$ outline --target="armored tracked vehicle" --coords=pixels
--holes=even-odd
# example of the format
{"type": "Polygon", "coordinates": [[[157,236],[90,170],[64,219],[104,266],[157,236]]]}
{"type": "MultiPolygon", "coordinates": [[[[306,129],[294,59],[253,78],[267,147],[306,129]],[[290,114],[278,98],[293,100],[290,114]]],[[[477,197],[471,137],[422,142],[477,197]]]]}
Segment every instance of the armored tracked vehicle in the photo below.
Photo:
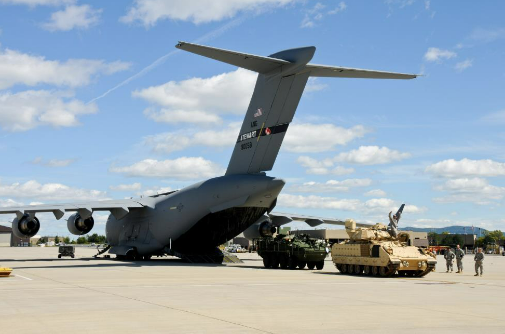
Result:
{"type": "Polygon", "coordinates": [[[409,236],[406,232],[399,232],[395,238],[389,233],[386,226],[382,224],[377,224],[369,228],[356,228],[356,223],[352,220],[347,220],[345,226],[350,239],[332,246],[331,251],[332,259],[337,268],[341,273],[359,275],[363,274],[374,276],[388,277],[397,274],[401,276],[421,277],[426,275],[435,269],[436,262],[435,255],[422,248],[408,245],[409,236]]]}
{"type": "Polygon", "coordinates": [[[274,238],[270,237],[266,237],[256,240],[257,250],[258,254],[263,258],[264,267],[267,268],[297,269],[295,268],[303,269],[306,267],[311,270],[315,268],[320,271],[324,266],[324,260],[328,252],[326,241],[313,238],[305,234],[295,235],[287,235],[279,234],[274,238]]]}

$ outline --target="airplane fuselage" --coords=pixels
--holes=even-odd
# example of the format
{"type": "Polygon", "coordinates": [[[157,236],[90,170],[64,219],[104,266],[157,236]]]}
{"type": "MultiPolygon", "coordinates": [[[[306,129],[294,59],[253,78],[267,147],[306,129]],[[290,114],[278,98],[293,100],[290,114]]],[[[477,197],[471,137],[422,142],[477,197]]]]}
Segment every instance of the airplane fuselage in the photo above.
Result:
{"type": "Polygon", "coordinates": [[[259,174],[249,175],[233,175],[218,177],[201,182],[172,193],[155,197],[145,197],[140,199],[144,207],[132,211],[121,219],[116,219],[113,215],[109,216],[106,225],[106,234],[109,245],[113,246],[112,252],[121,255],[134,247],[137,254],[143,255],[160,253],[167,247],[183,253],[210,250],[239,234],[256,221],[270,208],[274,205],[276,199],[285,184],[283,180],[259,174]]]}

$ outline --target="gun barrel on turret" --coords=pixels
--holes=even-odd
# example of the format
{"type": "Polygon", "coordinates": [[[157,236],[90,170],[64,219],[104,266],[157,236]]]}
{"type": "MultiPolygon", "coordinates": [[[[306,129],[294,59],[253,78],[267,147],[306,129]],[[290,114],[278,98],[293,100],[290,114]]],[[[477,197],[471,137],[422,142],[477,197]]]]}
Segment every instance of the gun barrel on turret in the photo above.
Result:
{"type": "Polygon", "coordinates": [[[402,213],[405,206],[405,204],[402,204],[398,210],[395,215],[398,223],[398,220],[399,222],[402,213]]]}

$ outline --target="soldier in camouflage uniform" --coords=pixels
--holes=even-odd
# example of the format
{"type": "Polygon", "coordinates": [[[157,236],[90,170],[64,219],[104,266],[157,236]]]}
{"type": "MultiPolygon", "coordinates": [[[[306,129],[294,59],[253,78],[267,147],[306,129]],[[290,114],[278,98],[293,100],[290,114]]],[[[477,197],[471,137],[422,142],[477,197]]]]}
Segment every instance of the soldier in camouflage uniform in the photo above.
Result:
{"type": "Polygon", "coordinates": [[[464,251],[460,248],[460,245],[457,245],[455,252],[456,259],[458,271],[455,273],[462,273],[463,271],[463,264],[462,262],[463,258],[465,255],[464,251]]]}
{"type": "Polygon", "coordinates": [[[476,274],[473,276],[479,276],[479,267],[480,269],[480,275],[481,277],[483,273],[483,269],[484,253],[482,252],[482,248],[478,248],[478,252],[476,253],[474,258],[475,264],[475,268],[476,274]]]}
{"type": "Polygon", "coordinates": [[[453,261],[455,257],[455,256],[454,252],[450,249],[447,249],[444,255],[444,257],[446,261],[447,270],[446,272],[448,273],[450,269],[451,273],[453,270],[453,261]]]}

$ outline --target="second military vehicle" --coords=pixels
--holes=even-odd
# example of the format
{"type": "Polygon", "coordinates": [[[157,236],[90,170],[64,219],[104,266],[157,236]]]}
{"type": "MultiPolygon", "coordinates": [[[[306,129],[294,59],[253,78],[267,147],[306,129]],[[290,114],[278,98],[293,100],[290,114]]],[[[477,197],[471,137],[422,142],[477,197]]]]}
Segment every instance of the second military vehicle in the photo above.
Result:
{"type": "Polygon", "coordinates": [[[331,253],[332,259],[338,270],[345,274],[362,274],[376,276],[388,277],[397,274],[403,276],[422,277],[434,270],[437,262],[434,254],[422,248],[409,245],[409,234],[405,232],[397,232],[396,227],[404,205],[398,211],[389,227],[379,223],[369,228],[356,228],[356,223],[352,220],[346,221],[345,225],[346,231],[349,236],[349,240],[333,245],[331,249],[331,253]]]}
{"type": "Polygon", "coordinates": [[[266,237],[256,240],[257,252],[263,259],[264,267],[267,268],[297,269],[295,268],[303,269],[306,267],[311,270],[315,268],[320,271],[324,266],[324,260],[328,252],[327,243],[323,240],[312,238],[306,234],[294,235],[287,235],[279,234],[274,238],[270,237],[266,237]]]}

